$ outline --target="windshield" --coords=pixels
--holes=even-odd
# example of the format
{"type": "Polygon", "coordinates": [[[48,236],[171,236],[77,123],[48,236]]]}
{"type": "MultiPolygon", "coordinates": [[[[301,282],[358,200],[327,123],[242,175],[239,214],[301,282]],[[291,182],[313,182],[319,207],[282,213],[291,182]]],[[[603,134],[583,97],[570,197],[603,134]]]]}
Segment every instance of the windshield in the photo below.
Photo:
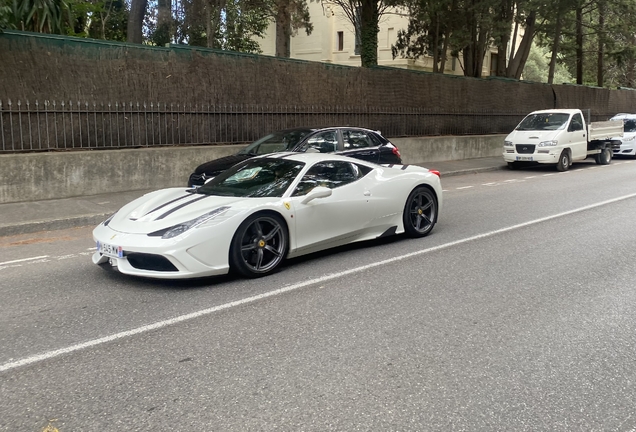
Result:
{"type": "Polygon", "coordinates": [[[281,159],[259,158],[248,160],[225,171],[201,187],[197,189],[196,193],[208,195],[242,197],[281,197],[289,187],[305,164],[303,162],[281,159]]]}
{"type": "Polygon", "coordinates": [[[300,141],[312,131],[311,129],[299,129],[295,130],[280,131],[270,134],[258,140],[239,152],[241,154],[259,155],[285,151],[291,151],[296,145],[300,141]]]}
{"type": "Polygon", "coordinates": [[[529,115],[522,120],[515,130],[524,131],[556,130],[563,129],[567,123],[570,115],[566,113],[539,113],[529,115]]]}

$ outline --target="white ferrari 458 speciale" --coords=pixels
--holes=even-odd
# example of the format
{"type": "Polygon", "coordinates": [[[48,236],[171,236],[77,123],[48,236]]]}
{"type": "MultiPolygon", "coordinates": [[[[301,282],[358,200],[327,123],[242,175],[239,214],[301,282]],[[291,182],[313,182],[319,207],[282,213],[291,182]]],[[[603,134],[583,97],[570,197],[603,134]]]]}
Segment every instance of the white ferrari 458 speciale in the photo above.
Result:
{"type": "Polygon", "coordinates": [[[224,274],[232,270],[247,277],[259,277],[275,271],[285,259],[354,242],[369,240],[401,233],[414,237],[426,236],[433,229],[442,206],[442,190],[438,172],[411,165],[378,165],[338,155],[314,153],[277,153],[247,160],[225,171],[198,189],[172,188],[151,192],[129,203],[94,229],[93,235],[98,248],[92,259],[95,264],[116,267],[121,273],[152,278],[189,278],[224,274]]]}

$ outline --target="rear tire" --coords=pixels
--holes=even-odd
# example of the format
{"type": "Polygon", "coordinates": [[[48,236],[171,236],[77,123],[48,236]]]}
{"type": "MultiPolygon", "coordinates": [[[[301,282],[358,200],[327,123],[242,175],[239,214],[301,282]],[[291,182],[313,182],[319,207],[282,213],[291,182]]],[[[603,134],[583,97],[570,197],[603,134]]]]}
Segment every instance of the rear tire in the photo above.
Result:
{"type": "Polygon", "coordinates": [[[403,214],[403,224],[407,235],[414,238],[423,237],[429,234],[435,225],[437,220],[437,211],[438,207],[435,195],[429,188],[423,186],[419,186],[412,191],[407,199],[403,214]]]}
{"type": "Polygon", "coordinates": [[[261,213],[250,216],[238,228],[232,240],[230,252],[230,268],[247,278],[255,278],[267,275],[275,271],[285,259],[288,247],[288,236],[287,227],[283,219],[275,214],[265,214],[261,213]]]}
{"type": "Polygon", "coordinates": [[[571,164],[571,162],[570,155],[568,150],[563,150],[561,154],[557,163],[557,170],[561,172],[568,170],[571,164]]]}
{"type": "Polygon", "coordinates": [[[612,151],[608,148],[604,148],[598,156],[598,161],[597,163],[601,165],[607,165],[611,163],[612,155],[612,151]]]}

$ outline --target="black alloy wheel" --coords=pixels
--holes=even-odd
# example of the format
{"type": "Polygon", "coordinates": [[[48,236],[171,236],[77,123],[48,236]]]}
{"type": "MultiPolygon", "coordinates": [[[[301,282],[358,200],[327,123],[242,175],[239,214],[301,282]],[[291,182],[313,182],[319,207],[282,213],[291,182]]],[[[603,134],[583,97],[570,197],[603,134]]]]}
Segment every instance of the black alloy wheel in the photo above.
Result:
{"type": "Polygon", "coordinates": [[[433,228],[437,220],[437,201],[433,192],[428,188],[423,186],[419,186],[412,191],[407,200],[403,214],[403,220],[405,231],[410,237],[422,237],[428,235],[433,228]]]}
{"type": "Polygon", "coordinates": [[[233,238],[230,253],[230,267],[245,277],[253,278],[264,276],[273,272],[283,261],[287,252],[288,244],[287,227],[281,217],[273,214],[257,214],[251,216],[240,225],[233,238]]]}

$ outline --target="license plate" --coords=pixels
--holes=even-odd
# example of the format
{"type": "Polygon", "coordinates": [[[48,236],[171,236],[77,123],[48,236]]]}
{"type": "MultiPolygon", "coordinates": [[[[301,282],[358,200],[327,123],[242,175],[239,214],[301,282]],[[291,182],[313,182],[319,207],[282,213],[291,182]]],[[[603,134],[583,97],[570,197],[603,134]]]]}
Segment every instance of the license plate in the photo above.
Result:
{"type": "Polygon", "coordinates": [[[533,157],[531,156],[517,156],[516,159],[518,161],[533,161],[533,157]]]}
{"type": "Polygon", "coordinates": [[[123,251],[122,247],[104,243],[97,241],[97,250],[101,253],[106,256],[117,258],[123,258],[123,251]]]}

